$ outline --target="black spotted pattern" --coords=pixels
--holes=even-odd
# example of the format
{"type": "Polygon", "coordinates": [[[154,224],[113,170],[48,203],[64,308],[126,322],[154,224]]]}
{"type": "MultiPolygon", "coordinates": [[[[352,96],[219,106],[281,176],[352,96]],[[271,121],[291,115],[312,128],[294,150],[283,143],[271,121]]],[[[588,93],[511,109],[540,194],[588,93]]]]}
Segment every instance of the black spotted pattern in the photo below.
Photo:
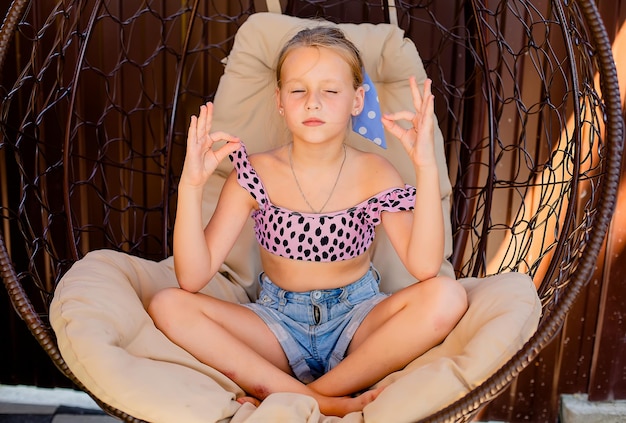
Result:
{"type": "Polygon", "coordinates": [[[260,208],[252,213],[256,238],[260,245],[271,253],[284,257],[297,260],[328,262],[353,258],[363,254],[372,243],[375,235],[375,226],[380,223],[380,216],[383,211],[404,211],[413,209],[415,200],[415,188],[407,185],[403,188],[393,188],[385,191],[346,210],[320,214],[297,212],[273,205],[268,198],[262,182],[249,162],[243,143],[241,149],[229,156],[236,169],[238,182],[257,202],[260,208]]]}

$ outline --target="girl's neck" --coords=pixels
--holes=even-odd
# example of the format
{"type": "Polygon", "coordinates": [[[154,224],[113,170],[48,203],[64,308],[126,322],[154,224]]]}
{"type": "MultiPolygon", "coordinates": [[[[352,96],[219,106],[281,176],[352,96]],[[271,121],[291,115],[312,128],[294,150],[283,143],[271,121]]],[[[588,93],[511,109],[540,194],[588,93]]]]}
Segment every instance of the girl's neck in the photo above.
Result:
{"type": "Polygon", "coordinates": [[[314,167],[333,166],[339,161],[343,160],[345,153],[345,147],[344,142],[312,143],[296,142],[292,142],[289,146],[293,160],[301,167],[314,167]]]}

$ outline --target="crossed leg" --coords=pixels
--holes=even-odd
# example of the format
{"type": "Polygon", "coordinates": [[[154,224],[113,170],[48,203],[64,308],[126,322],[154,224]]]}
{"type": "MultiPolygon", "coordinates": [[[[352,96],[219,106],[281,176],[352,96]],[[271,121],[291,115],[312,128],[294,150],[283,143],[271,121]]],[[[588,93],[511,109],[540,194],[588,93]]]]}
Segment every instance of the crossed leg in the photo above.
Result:
{"type": "Polygon", "coordinates": [[[172,340],[204,363],[217,369],[237,383],[251,396],[262,400],[275,391],[300,393],[315,397],[323,414],[342,416],[353,411],[360,411],[379,394],[380,390],[369,391],[357,397],[348,396],[367,388],[394,371],[401,369],[414,359],[442,341],[455,326],[467,309],[466,292],[457,281],[443,277],[437,277],[407,287],[379,303],[363,321],[350,344],[346,358],[330,371],[312,383],[305,385],[293,377],[288,361],[278,341],[268,327],[257,315],[247,308],[201,294],[193,294],[173,287],[156,293],[148,309],[157,327],[172,340]]]}
{"type": "Polygon", "coordinates": [[[397,292],[376,305],[364,320],[351,341],[346,358],[335,367],[307,386],[319,393],[332,396],[348,395],[369,387],[391,373],[401,369],[422,354],[445,339],[467,310],[466,291],[457,281],[446,277],[437,277],[411,285],[397,292]]]}
{"type": "Polygon", "coordinates": [[[342,416],[351,412],[361,410],[378,395],[379,391],[369,391],[357,397],[326,395],[318,393],[292,376],[288,361],[278,341],[268,327],[255,313],[244,307],[201,294],[193,294],[177,288],[168,288],[157,293],[148,307],[148,312],[158,328],[175,343],[186,350],[200,361],[218,370],[234,381],[250,395],[261,400],[265,399],[269,394],[277,392],[288,392],[299,393],[311,396],[318,402],[321,413],[342,416]]]}

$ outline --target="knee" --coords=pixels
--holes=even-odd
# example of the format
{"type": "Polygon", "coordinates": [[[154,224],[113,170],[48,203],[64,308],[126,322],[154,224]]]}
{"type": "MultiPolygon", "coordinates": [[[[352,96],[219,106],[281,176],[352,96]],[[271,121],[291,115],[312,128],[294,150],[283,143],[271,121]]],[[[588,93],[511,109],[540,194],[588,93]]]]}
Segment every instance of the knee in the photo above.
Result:
{"type": "Polygon", "coordinates": [[[466,312],[468,307],[467,293],[464,287],[456,280],[446,277],[436,277],[428,282],[432,282],[430,299],[435,308],[433,317],[436,319],[436,325],[446,331],[451,331],[466,312]]]}
{"type": "Polygon", "coordinates": [[[175,317],[177,310],[181,310],[180,304],[182,300],[183,291],[178,288],[166,288],[159,291],[153,296],[148,305],[147,311],[157,327],[162,330],[165,324],[175,317]]]}
{"type": "Polygon", "coordinates": [[[443,291],[443,295],[448,298],[457,311],[464,313],[466,310],[468,305],[467,298],[467,293],[465,289],[459,281],[446,277],[440,277],[440,284],[443,291]]]}

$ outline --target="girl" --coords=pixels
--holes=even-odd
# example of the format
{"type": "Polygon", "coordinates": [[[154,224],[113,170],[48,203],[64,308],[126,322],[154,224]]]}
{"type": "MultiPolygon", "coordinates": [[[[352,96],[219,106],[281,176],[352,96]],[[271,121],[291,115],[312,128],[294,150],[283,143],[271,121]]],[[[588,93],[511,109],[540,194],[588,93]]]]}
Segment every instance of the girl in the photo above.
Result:
{"type": "Polygon", "coordinates": [[[180,288],[166,289],[156,294],[148,309],[158,328],[201,361],[227,375],[251,396],[238,399],[257,403],[273,392],[295,392],[315,397],[323,414],[340,416],[361,410],[379,394],[379,389],[354,396],[441,342],[467,310],[465,290],[454,280],[436,275],[444,258],[444,231],[434,141],[433,98],[428,80],[421,95],[413,78],[409,81],[415,109],[383,116],[382,124],[401,141],[415,168],[416,188],[404,184],[395,168],[383,157],[345,145],[350,119],[360,113],[364,104],[363,65],[357,48],[335,27],[318,27],[301,31],[285,45],[278,58],[276,100],[278,111],[291,133],[291,142],[273,150],[248,157],[244,145],[234,135],[211,131],[212,103],[201,106],[199,116],[192,116],[188,134],[187,152],[179,185],[177,215],[174,231],[174,264],[180,288]],[[254,219],[256,237],[260,244],[263,272],[259,277],[261,290],[258,302],[239,306],[197,293],[217,272],[250,215],[254,219]],[[395,250],[411,274],[420,281],[390,296],[379,292],[379,276],[372,264],[369,250],[377,224],[382,223],[395,250]],[[202,188],[220,161],[230,154],[236,168],[225,183],[212,219],[205,228],[201,227],[202,188]],[[407,119],[413,126],[408,130],[395,123],[407,119]],[[221,148],[211,148],[216,141],[227,141],[221,148]]]}

